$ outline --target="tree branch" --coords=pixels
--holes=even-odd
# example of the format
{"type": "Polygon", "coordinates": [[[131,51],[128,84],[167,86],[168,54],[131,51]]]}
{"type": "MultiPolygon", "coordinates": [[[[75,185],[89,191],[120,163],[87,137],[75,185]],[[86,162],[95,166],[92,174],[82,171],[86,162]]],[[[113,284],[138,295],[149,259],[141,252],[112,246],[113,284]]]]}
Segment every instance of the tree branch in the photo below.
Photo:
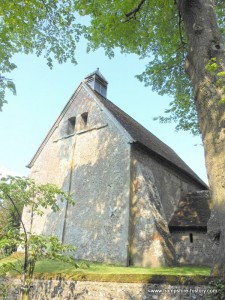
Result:
{"type": "Polygon", "coordinates": [[[27,270],[28,262],[28,238],[26,229],[21,217],[21,216],[17,207],[14,202],[14,201],[10,195],[8,193],[7,196],[15,209],[16,212],[23,228],[24,233],[25,237],[25,243],[24,248],[25,252],[24,267],[23,265],[24,274],[24,276],[27,270]]]}
{"type": "Polygon", "coordinates": [[[138,7],[136,7],[131,11],[128,13],[124,15],[128,18],[132,16],[135,16],[137,12],[141,9],[142,6],[145,2],[145,0],[141,0],[141,2],[136,6],[138,7]]]}
{"type": "Polygon", "coordinates": [[[15,268],[12,268],[12,270],[18,272],[16,273],[22,274],[22,272],[15,268]]]}
{"type": "Polygon", "coordinates": [[[178,19],[179,34],[182,47],[183,46],[185,45],[184,38],[183,38],[181,26],[182,22],[182,17],[180,12],[179,10],[178,15],[179,21],[178,19]]]}
{"type": "Polygon", "coordinates": [[[4,80],[7,81],[12,81],[12,79],[7,78],[3,76],[0,74],[0,83],[4,81],[4,80]]]}
{"type": "Polygon", "coordinates": [[[45,8],[47,13],[49,14],[49,11],[47,6],[44,0],[41,0],[41,1],[45,8]]]}

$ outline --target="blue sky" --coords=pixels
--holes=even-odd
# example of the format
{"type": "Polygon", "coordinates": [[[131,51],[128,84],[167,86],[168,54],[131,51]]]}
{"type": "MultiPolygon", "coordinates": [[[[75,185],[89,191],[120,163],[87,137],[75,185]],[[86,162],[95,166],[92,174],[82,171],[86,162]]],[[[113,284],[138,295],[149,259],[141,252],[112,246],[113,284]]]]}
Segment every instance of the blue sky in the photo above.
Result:
{"type": "Polygon", "coordinates": [[[72,65],[70,62],[62,65],[55,63],[53,70],[48,69],[45,61],[42,57],[38,58],[33,55],[16,55],[14,61],[18,67],[10,76],[14,80],[17,90],[17,97],[9,93],[7,95],[8,104],[3,107],[3,112],[0,112],[0,139],[1,143],[0,152],[0,173],[9,173],[27,176],[30,170],[25,167],[29,162],[55,120],[74,91],[81,81],[90,73],[99,67],[100,71],[109,82],[107,97],[113,102],[172,148],[206,183],[207,179],[204,163],[204,151],[199,137],[193,137],[190,133],[184,132],[175,132],[175,124],[161,124],[157,121],[153,121],[153,118],[162,114],[167,107],[170,100],[167,96],[162,97],[152,92],[151,87],[146,87],[134,77],[144,71],[145,61],[139,60],[137,56],[133,55],[123,55],[118,52],[114,59],[109,60],[101,49],[97,51],[87,54],[85,50],[85,43],[81,44],[77,50],[77,57],[78,65],[72,65]]]}

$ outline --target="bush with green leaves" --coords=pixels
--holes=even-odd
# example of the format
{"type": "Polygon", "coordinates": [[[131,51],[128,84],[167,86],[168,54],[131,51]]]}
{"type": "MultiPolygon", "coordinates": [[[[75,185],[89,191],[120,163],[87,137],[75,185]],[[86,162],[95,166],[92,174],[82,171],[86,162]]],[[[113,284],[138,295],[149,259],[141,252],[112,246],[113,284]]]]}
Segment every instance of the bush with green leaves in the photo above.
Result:
{"type": "Polygon", "coordinates": [[[22,214],[23,206],[23,205],[22,201],[17,201],[16,206],[17,206],[18,214],[16,211],[14,207],[10,201],[4,199],[0,199],[0,221],[1,219],[0,228],[0,243],[4,243],[5,240],[5,247],[0,249],[0,259],[11,254],[15,251],[16,251],[16,244],[11,241],[7,238],[9,242],[6,242],[6,237],[12,237],[14,231],[15,233],[19,230],[20,226],[20,218],[22,214]]]}
{"type": "Polygon", "coordinates": [[[20,228],[17,226],[12,226],[10,221],[7,226],[7,230],[2,231],[0,238],[0,250],[20,246],[24,251],[24,257],[22,260],[18,259],[14,261],[5,262],[0,265],[0,275],[5,276],[9,271],[14,271],[22,275],[22,282],[21,287],[22,299],[29,299],[29,294],[33,277],[35,266],[38,260],[45,258],[64,261],[73,264],[77,269],[78,265],[71,254],[75,251],[75,247],[70,245],[65,245],[55,236],[50,236],[38,235],[31,232],[28,232],[22,219],[22,210],[18,209],[18,204],[24,207],[29,206],[32,212],[33,213],[41,215],[43,214],[43,210],[49,207],[55,212],[59,211],[60,208],[59,203],[66,200],[74,206],[75,203],[72,197],[53,184],[48,184],[36,185],[33,179],[9,176],[0,179],[0,198],[2,202],[8,202],[12,205],[20,223],[20,228]]]}

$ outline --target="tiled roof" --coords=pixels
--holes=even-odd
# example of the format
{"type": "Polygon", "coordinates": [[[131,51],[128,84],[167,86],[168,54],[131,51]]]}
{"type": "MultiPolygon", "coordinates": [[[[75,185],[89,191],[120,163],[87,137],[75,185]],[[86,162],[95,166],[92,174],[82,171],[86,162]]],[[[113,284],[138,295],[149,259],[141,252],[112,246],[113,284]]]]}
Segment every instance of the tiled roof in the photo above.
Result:
{"type": "Polygon", "coordinates": [[[131,136],[133,140],[139,143],[147,148],[159,156],[180,169],[197,181],[206,189],[208,188],[207,186],[192,170],[173,150],[145,128],[109,100],[103,97],[98,93],[94,91],[94,92],[97,97],[101,102],[113,115],[117,120],[123,127],[131,136]]]}
{"type": "Polygon", "coordinates": [[[174,214],[170,222],[169,221],[169,226],[170,230],[175,230],[180,228],[184,229],[193,228],[193,227],[206,229],[208,220],[209,220],[210,214],[209,201],[208,203],[209,197],[209,191],[196,191],[198,192],[191,193],[186,195],[179,201],[177,209],[174,214]]]}
{"type": "MultiPolygon", "coordinates": [[[[159,157],[165,160],[177,168],[202,185],[202,189],[208,189],[207,185],[202,181],[174,151],[145,128],[123,111],[109,100],[102,96],[97,92],[92,89],[86,82],[82,82],[72,96],[57,119],[48,133],[46,137],[38,149],[30,162],[27,167],[31,168],[39,155],[52,134],[67,110],[70,106],[74,98],[81,88],[84,85],[89,88],[99,101],[114,117],[129,134],[132,137],[133,141],[142,145],[147,149],[152,152],[159,157]]],[[[97,72],[97,74],[105,79],[98,69],[96,71],[88,75],[88,77],[97,72]]]]}

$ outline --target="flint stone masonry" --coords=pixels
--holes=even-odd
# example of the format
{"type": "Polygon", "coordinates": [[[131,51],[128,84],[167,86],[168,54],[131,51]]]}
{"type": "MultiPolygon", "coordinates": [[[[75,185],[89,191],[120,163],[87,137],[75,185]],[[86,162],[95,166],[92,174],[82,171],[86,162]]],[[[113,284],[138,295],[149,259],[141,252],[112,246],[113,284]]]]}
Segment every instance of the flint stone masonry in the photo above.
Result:
{"type": "MultiPolygon", "coordinates": [[[[97,282],[69,281],[45,280],[46,281],[36,280],[33,285],[31,296],[31,300],[48,300],[52,299],[59,300],[70,300],[74,299],[78,300],[200,300],[206,299],[206,297],[210,295],[212,296],[217,292],[206,285],[180,285],[158,284],[128,283],[97,282]]],[[[7,300],[19,300],[18,288],[13,288],[7,300]]],[[[19,283],[18,281],[14,281],[16,287],[19,283]]]]}
{"type": "Polygon", "coordinates": [[[133,174],[132,182],[133,182],[131,211],[132,223],[130,226],[130,257],[132,265],[137,265],[157,267],[162,266],[166,266],[175,264],[175,253],[166,220],[163,208],[160,199],[158,191],[155,185],[154,175],[146,166],[139,164],[134,159],[132,167],[132,176],[133,174]]]}
{"type": "Polygon", "coordinates": [[[189,193],[180,199],[175,212],[172,219],[169,224],[170,229],[177,257],[177,261],[181,264],[198,264],[211,266],[212,264],[213,250],[215,246],[209,238],[207,234],[207,222],[209,218],[210,214],[209,203],[210,196],[209,191],[196,191],[198,192],[189,193]]]}
{"type": "Polygon", "coordinates": [[[177,168],[168,164],[169,163],[160,158],[155,155],[150,155],[144,148],[139,145],[135,145],[132,149],[132,157],[133,161],[136,161],[136,165],[145,166],[146,173],[153,174],[154,182],[155,189],[159,196],[162,208],[164,212],[164,216],[169,223],[173,215],[182,196],[188,193],[192,193],[201,189],[202,188],[200,184],[183,173],[177,168]]]}
{"type": "MultiPolygon", "coordinates": [[[[26,207],[23,212],[23,220],[27,231],[39,234],[56,235],[62,242],[72,244],[78,248],[73,257],[80,259],[117,264],[127,266],[131,264],[138,266],[152,267],[176,265],[176,258],[182,256],[182,262],[190,262],[190,257],[184,253],[184,248],[178,242],[178,236],[173,237],[173,233],[170,229],[169,225],[176,215],[176,227],[182,220],[182,213],[176,214],[182,199],[188,194],[192,194],[200,190],[207,190],[207,186],[179,157],[175,152],[156,137],[106,98],[107,81],[98,70],[89,75],[78,87],[55,122],[31,161],[28,165],[31,169],[30,177],[38,183],[54,183],[72,196],[76,202],[75,206],[60,202],[60,212],[54,213],[49,209],[44,210],[42,216],[33,215],[30,207],[26,207]],[[95,89],[96,79],[103,87],[101,94],[101,88],[95,89]]],[[[209,208],[201,224],[206,228],[209,215],[209,208]]],[[[194,259],[194,263],[202,263],[200,252],[194,259]]],[[[199,234],[199,242],[206,241],[204,236],[199,234]]],[[[197,214],[193,200],[193,214],[197,214]]],[[[206,208],[204,203],[202,211],[206,208]]]]}
{"type": "Polygon", "coordinates": [[[198,265],[196,264],[212,266],[213,249],[213,245],[206,233],[201,231],[188,230],[186,231],[178,231],[172,233],[172,237],[177,257],[178,263],[183,264],[198,265]],[[192,235],[192,241],[190,240],[192,235]]]}
{"type": "MultiPolygon", "coordinates": [[[[82,88],[74,98],[70,108],[59,123],[57,128],[46,144],[32,168],[31,177],[38,182],[45,183],[49,182],[58,184],[67,192],[72,194],[76,202],[75,206],[61,204],[61,209],[59,213],[54,213],[47,211],[44,217],[34,216],[31,230],[36,233],[55,234],[65,242],[78,246],[75,254],[75,258],[88,259],[94,261],[127,264],[128,223],[129,217],[130,173],[130,163],[129,159],[130,146],[113,123],[90,96],[86,89],[82,88]],[[66,126],[68,120],[74,115],[80,115],[88,110],[88,123],[86,129],[67,138],[66,126]]],[[[29,218],[24,211],[24,217],[27,221],[29,218]]]]}

